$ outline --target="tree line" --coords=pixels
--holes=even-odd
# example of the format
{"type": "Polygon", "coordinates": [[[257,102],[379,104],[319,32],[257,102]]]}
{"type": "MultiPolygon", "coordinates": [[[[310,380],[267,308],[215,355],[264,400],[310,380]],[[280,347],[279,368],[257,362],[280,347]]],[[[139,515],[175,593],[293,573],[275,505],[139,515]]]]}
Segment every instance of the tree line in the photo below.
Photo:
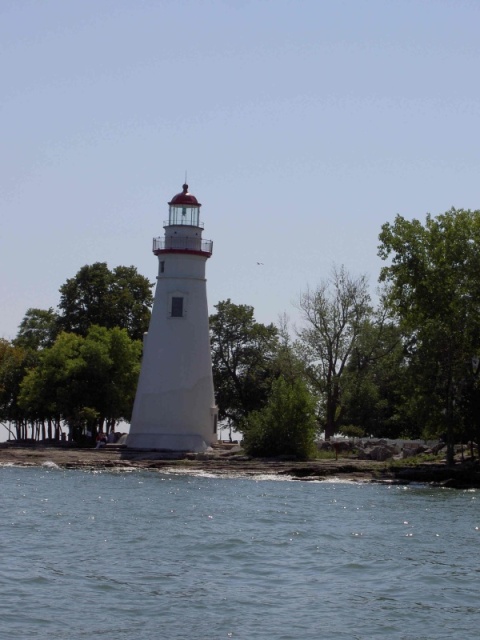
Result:
{"type": "MultiPolygon", "coordinates": [[[[480,211],[452,209],[436,217],[427,214],[424,221],[397,216],[393,223],[384,223],[379,236],[378,254],[384,262],[375,303],[366,276],[354,276],[338,265],[313,288],[307,288],[298,296],[299,327],[290,327],[286,316],[268,325],[256,322],[253,307],[228,300],[218,302],[210,319],[213,374],[220,420],[243,434],[245,446],[254,455],[294,454],[305,458],[311,454],[314,438],[322,431],[327,439],[338,433],[394,438],[445,437],[451,459],[455,439],[480,441],[480,396],[478,376],[480,367],[480,211]]],[[[79,441],[100,429],[111,430],[121,420],[130,420],[140,363],[143,333],[147,330],[152,302],[152,284],[132,267],[118,267],[110,271],[105,262],[85,266],[61,287],[58,310],[28,309],[14,341],[0,340],[0,420],[11,425],[16,438],[58,439],[61,425],[68,426],[70,437],[79,441]]]]}
{"type": "Polygon", "coordinates": [[[140,365],[143,333],[147,330],[153,301],[152,284],[133,267],[120,266],[110,270],[105,262],[83,267],[60,287],[58,310],[27,309],[14,341],[0,340],[0,420],[9,426],[11,435],[19,440],[31,439],[54,440],[60,438],[62,425],[67,427],[70,439],[80,443],[94,439],[98,430],[113,430],[120,420],[130,420],[140,365]]]}

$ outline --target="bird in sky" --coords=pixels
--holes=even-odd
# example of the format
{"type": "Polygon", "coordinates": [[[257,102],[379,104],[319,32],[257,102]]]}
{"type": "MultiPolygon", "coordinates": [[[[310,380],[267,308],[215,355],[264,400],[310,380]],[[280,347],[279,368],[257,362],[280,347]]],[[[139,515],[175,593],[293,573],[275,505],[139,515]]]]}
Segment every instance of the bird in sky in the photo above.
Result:
{"type": "Polygon", "coordinates": [[[263,267],[264,263],[260,262],[259,262],[257,260],[257,265],[262,265],[263,267]]]}

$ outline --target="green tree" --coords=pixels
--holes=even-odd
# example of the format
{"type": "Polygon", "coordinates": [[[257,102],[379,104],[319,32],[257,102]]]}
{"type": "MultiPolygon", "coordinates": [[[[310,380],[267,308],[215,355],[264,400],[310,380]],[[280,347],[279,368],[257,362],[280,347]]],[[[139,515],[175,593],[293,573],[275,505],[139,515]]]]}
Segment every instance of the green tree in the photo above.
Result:
{"type": "Polygon", "coordinates": [[[80,354],[80,348],[83,338],[74,334],[60,333],[52,347],[43,350],[39,355],[38,364],[29,370],[22,381],[18,402],[23,411],[29,416],[30,420],[53,420],[58,426],[62,420],[69,421],[71,426],[71,417],[74,412],[73,408],[81,404],[81,396],[82,390],[79,383],[80,372],[83,364],[80,354]]]}
{"type": "Polygon", "coordinates": [[[397,325],[387,320],[383,312],[383,306],[370,320],[364,322],[347,364],[342,382],[342,419],[338,429],[344,434],[346,428],[353,426],[362,430],[368,436],[396,438],[412,436],[419,437],[419,433],[412,430],[412,424],[404,414],[405,404],[403,394],[405,388],[407,368],[400,331],[397,325]]]}
{"type": "Polygon", "coordinates": [[[284,314],[279,317],[277,324],[278,340],[273,363],[278,376],[282,375],[289,384],[298,379],[308,382],[308,378],[306,368],[306,364],[301,356],[301,352],[292,337],[294,333],[291,329],[288,315],[284,314]]]}
{"type": "Polygon", "coordinates": [[[29,371],[22,383],[19,403],[28,414],[43,419],[63,420],[69,425],[71,438],[78,439],[84,436],[86,431],[98,428],[112,429],[118,420],[130,420],[140,363],[141,342],[132,340],[125,329],[92,326],[85,337],[65,332],[59,335],[53,346],[41,352],[38,366],[29,371]]]}
{"type": "Polygon", "coordinates": [[[334,267],[330,278],[323,280],[315,290],[308,290],[300,296],[299,306],[305,326],[298,331],[297,351],[306,364],[306,372],[312,389],[319,398],[319,418],[325,430],[325,438],[329,439],[335,434],[341,419],[341,382],[347,364],[365,321],[370,317],[372,310],[365,275],[355,279],[342,267],[338,268],[334,267]]]}
{"type": "Polygon", "coordinates": [[[10,423],[15,430],[17,439],[23,439],[27,437],[27,421],[25,413],[19,405],[18,401],[21,383],[28,368],[34,365],[35,361],[35,355],[29,350],[14,344],[4,339],[0,339],[0,420],[5,423],[10,423]]]}
{"type": "Polygon", "coordinates": [[[278,344],[276,327],[272,324],[265,325],[255,321],[253,307],[246,305],[236,305],[229,299],[215,305],[217,312],[210,316],[210,331],[214,384],[220,419],[229,419],[237,428],[241,421],[249,412],[261,408],[267,401],[272,382],[276,375],[275,358],[278,344]]]}
{"type": "Polygon", "coordinates": [[[51,346],[54,342],[59,331],[59,318],[57,313],[51,308],[46,310],[35,308],[29,308],[26,313],[21,323],[16,337],[14,343],[18,346],[34,350],[34,351],[51,346]]]}
{"type": "Polygon", "coordinates": [[[81,352],[86,364],[85,376],[90,391],[89,398],[89,406],[94,407],[98,411],[100,427],[105,425],[107,431],[113,429],[114,425],[121,419],[129,421],[133,407],[140,366],[142,343],[129,337],[126,329],[115,328],[107,329],[103,327],[93,326],[88,332],[81,352]],[[96,385],[90,384],[96,378],[96,385]]]}
{"type": "Polygon", "coordinates": [[[245,435],[244,440],[244,446],[247,453],[254,456],[271,457],[286,455],[304,459],[311,457],[315,451],[314,441],[317,429],[315,413],[315,402],[303,381],[298,379],[289,383],[281,376],[273,382],[271,395],[265,407],[258,411],[253,411],[245,418],[242,427],[245,435]]]}
{"type": "Polygon", "coordinates": [[[79,270],[75,277],[68,279],[60,289],[61,298],[59,303],[60,315],[59,324],[63,330],[85,336],[92,325],[97,325],[109,328],[118,327],[126,329],[131,339],[141,339],[148,328],[151,307],[153,303],[152,284],[133,267],[120,266],[110,271],[106,263],[99,262],[92,265],[86,265],[79,270]]]}
{"type": "Polygon", "coordinates": [[[452,209],[434,218],[427,214],[424,224],[416,219],[409,221],[398,215],[393,224],[384,223],[380,236],[379,256],[385,260],[390,260],[390,264],[382,269],[380,279],[389,286],[388,303],[398,317],[407,349],[411,379],[410,394],[412,403],[428,434],[447,433],[448,461],[453,463],[453,447],[455,434],[462,431],[465,422],[460,398],[466,386],[465,382],[471,374],[471,358],[478,353],[480,342],[480,211],[452,209]]]}

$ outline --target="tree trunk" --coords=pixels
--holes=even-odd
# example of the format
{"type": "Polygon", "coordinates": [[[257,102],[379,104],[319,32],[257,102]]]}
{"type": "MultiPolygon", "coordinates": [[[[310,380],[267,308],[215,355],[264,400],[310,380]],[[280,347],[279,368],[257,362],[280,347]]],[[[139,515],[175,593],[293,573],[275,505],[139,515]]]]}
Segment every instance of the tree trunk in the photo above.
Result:
{"type": "Polygon", "coordinates": [[[326,414],[325,435],[325,440],[330,440],[335,434],[335,407],[330,396],[327,400],[326,414]]]}
{"type": "Polygon", "coordinates": [[[325,440],[330,440],[336,434],[337,416],[337,411],[339,403],[339,388],[338,384],[334,382],[331,388],[327,388],[327,398],[325,436],[325,440]]]}
{"type": "Polygon", "coordinates": [[[447,426],[447,465],[454,465],[454,438],[453,409],[452,402],[453,400],[452,395],[450,392],[450,384],[447,393],[447,406],[446,410],[447,426]]]}

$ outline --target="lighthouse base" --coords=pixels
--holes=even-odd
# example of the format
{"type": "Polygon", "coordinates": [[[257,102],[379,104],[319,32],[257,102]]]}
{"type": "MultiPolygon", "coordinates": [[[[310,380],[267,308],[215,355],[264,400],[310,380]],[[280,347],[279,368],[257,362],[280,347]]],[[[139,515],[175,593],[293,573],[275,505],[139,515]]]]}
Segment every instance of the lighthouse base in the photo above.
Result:
{"type": "Polygon", "coordinates": [[[139,433],[133,433],[128,435],[126,444],[129,449],[152,449],[168,451],[183,452],[204,452],[209,446],[201,436],[197,434],[171,434],[139,433]]]}

